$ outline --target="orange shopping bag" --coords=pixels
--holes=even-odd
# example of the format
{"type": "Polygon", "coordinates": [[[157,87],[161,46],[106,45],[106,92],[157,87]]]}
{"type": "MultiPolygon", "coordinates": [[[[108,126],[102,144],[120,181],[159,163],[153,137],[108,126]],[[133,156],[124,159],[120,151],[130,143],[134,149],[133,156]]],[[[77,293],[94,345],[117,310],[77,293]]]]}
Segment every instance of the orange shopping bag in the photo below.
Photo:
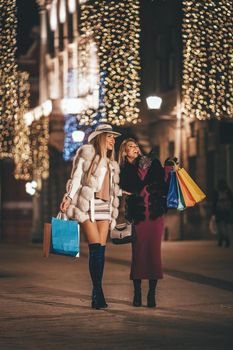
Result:
{"type": "Polygon", "coordinates": [[[180,168],[177,170],[179,178],[181,178],[185,184],[188,190],[195,201],[197,203],[203,200],[206,196],[200,188],[194,181],[187,172],[184,168],[180,168]]]}
{"type": "Polygon", "coordinates": [[[182,193],[186,208],[187,207],[191,207],[195,205],[196,203],[195,199],[194,199],[186,185],[186,184],[181,176],[180,175],[179,170],[180,169],[176,170],[176,174],[177,178],[180,188],[180,189],[182,193]]]}

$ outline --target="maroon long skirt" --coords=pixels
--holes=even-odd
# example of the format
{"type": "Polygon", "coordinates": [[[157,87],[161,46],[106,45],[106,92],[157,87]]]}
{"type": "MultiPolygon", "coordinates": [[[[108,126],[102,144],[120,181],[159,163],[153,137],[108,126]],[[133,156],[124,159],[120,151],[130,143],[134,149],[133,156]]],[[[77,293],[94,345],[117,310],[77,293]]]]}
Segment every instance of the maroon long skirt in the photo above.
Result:
{"type": "Polygon", "coordinates": [[[149,195],[145,188],[141,194],[144,198],[145,203],[146,207],[146,219],[135,226],[137,238],[135,242],[132,245],[132,259],[131,268],[130,279],[159,279],[163,278],[161,258],[161,244],[164,228],[164,217],[159,217],[154,220],[149,220],[149,208],[148,210],[149,195]]]}

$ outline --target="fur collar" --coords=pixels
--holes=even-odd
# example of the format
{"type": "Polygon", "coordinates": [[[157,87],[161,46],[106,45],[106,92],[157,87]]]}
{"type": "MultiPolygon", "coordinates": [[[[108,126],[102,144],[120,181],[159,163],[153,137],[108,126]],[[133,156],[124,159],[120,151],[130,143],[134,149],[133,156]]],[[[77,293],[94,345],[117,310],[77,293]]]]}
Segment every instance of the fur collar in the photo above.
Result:
{"type": "Polygon", "coordinates": [[[85,160],[92,160],[94,156],[95,152],[95,150],[93,146],[94,145],[89,144],[85,144],[87,145],[84,145],[77,150],[75,158],[77,157],[81,157],[85,160]]]}

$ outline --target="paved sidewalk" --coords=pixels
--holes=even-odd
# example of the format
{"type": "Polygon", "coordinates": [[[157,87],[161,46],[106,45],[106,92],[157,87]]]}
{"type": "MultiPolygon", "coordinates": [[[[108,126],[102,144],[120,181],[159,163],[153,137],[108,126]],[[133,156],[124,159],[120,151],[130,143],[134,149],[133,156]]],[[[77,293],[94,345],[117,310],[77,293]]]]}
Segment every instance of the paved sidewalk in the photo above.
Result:
{"type": "MultiPolygon", "coordinates": [[[[233,248],[219,248],[214,241],[183,242],[163,242],[164,279],[159,282],[157,299],[158,307],[154,309],[132,307],[132,286],[129,280],[130,256],[130,246],[115,246],[109,243],[107,250],[107,257],[104,282],[104,288],[109,308],[104,310],[91,310],[90,305],[90,283],[87,262],[87,247],[83,243],[81,257],[77,259],[52,254],[48,259],[42,257],[42,246],[34,244],[23,246],[0,243],[0,349],[41,349],[67,350],[72,349],[158,349],[213,350],[218,349],[229,350],[233,348],[233,248]]],[[[143,301],[145,305],[147,284],[143,280],[143,301]]]]}

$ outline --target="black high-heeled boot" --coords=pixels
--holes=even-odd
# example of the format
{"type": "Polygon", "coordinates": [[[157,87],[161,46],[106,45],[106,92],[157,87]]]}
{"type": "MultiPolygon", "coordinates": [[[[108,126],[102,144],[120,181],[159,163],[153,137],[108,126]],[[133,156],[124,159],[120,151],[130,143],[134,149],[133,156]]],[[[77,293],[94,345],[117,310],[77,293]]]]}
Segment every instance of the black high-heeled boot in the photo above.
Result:
{"type": "MultiPolygon", "coordinates": [[[[105,258],[105,250],[106,246],[102,246],[102,244],[99,249],[99,259],[100,275],[100,281],[102,287],[103,272],[104,270],[105,258]]],[[[108,305],[105,300],[104,294],[101,286],[101,300],[102,308],[107,308],[108,306],[108,305]]]]}
{"type": "Polygon", "coordinates": [[[157,280],[149,280],[149,289],[147,297],[147,307],[151,308],[155,308],[156,306],[155,294],[157,282],[157,280]]]}
{"type": "Polygon", "coordinates": [[[89,269],[93,285],[92,298],[92,305],[91,303],[92,308],[99,309],[104,308],[105,306],[103,302],[102,293],[103,295],[101,284],[101,273],[99,257],[100,243],[95,243],[97,244],[89,244],[89,269]]]}
{"type": "Polygon", "coordinates": [[[133,306],[138,307],[140,307],[142,305],[141,288],[141,280],[139,279],[135,279],[133,280],[134,288],[134,293],[133,306]]]}

